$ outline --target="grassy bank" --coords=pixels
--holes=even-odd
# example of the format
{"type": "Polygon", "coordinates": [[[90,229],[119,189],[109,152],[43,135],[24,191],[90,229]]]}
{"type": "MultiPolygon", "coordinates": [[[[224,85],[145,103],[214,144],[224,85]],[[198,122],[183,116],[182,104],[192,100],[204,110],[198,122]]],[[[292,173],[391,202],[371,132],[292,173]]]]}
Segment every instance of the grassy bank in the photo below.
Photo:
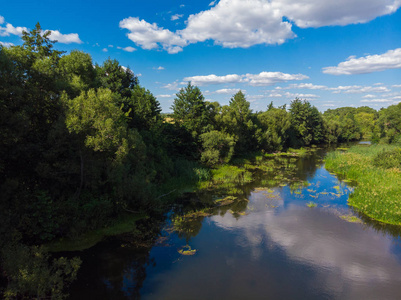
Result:
{"type": "Polygon", "coordinates": [[[63,238],[55,240],[45,245],[45,248],[50,252],[80,251],[91,248],[106,237],[113,236],[135,231],[136,229],[136,222],[143,219],[147,218],[147,216],[143,214],[136,215],[128,215],[123,217],[118,220],[112,225],[108,227],[95,230],[87,232],[78,237],[74,238],[63,238]]]}
{"type": "Polygon", "coordinates": [[[387,164],[382,162],[389,162],[392,158],[391,153],[399,151],[396,146],[384,145],[374,145],[370,146],[357,146],[351,147],[347,152],[337,151],[329,153],[325,160],[327,169],[347,178],[357,182],[357,186],[347,202],[357,210],[373,219],[384,223],[396,225],[401,225],[401,172],[400,165],[392,163],[387,164]]]}

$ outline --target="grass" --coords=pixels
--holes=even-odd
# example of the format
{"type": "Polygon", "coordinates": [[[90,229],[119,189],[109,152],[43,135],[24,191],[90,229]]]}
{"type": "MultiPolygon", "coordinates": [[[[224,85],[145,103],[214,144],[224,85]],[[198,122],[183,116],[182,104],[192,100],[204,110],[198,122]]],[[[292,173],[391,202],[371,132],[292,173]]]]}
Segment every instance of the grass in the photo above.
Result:
{"type": "Polygon", "coordinates": [[[113,225],[106,228],[103,228],[88,232],[76,238],[64,238],[50,242],[44,246],[50,252],[78,251],[82,251],[88,249],[92,247],[101,241],[106,237],[110,236],[114,236],[130,232],[133,232],[136,228],[136,222],[147,217],[146,215],[142,214],[140,215],[136,215],[134,216],[130,215],[123,218],[118,221],[113,225]]]}
{"type": "Polygon", "coordinates": [[[357,186],[354,191],[347,202],[359,212],[375,220],[388,224],[401,225],[401,172],[400,168],[392,168],[386,169],[374,165],[374,159],[385,151],[393,151],[397,146],[385,145],[373,145],[371,146],[356,146],[352,147],[346,152],[342,152],[336,151],[328,154],[325,160],[326,164],[326,169],[333,171],[349,180],[357,181],[357,186]]]}

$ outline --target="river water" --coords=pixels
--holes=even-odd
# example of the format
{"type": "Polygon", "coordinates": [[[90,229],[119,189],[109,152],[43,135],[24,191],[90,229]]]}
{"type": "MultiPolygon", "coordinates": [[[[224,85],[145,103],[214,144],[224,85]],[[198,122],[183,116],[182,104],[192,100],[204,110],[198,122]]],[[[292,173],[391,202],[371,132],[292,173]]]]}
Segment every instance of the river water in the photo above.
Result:
{"type": "Polygon", "coordinates": [[[174,231],[168,221],[161,229],[157,243],[152,246],[136,248],[119,239],[106,241],[82,253],[77,253],[84,260],[77,281],[71,288],[71,299],[378,299],[401,299],[401,240],[398,228],[376,224],[358,215],[347,206],[347,199],[354,189],[326,170],[322,161],[325,151],[316,151],[304,158],[282,157],[275,162],[279,166],[269,175],[259,174],[254,182],[241,187],[244,194],[239,203],[220,207],[210,215],[192,219],[186,230],[174,231]],[[186,245],[197,252],[192,255],[183,255],[178,252],[186,245]]]}

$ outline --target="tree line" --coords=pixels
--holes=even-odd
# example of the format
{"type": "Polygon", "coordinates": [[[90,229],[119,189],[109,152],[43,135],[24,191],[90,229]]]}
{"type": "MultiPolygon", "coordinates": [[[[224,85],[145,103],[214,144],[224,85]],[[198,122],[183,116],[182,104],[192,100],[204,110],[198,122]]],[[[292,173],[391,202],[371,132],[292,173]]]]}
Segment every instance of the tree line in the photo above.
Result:
{"type": "Polygon", "coordinates": [[[171,114],[163,114],[160,104],[154,95],[140,84],[136,75],[128,68],[123,68],[117,60],[107,59],[102,65],[94,64],[89,54],[76,50],[67,54],[54,49],[54,44],[37,24],[33,31],[22,34],[23,44],[7,48],[0,46],[0,185],[1,189],[0,214],[0,247],[4,248],[16,239],[25,246],[39,244],[61,237],[78,235],[83,232],[105,226],[127,210],[136,211],[149,208],[161,191],[159,187],[169,179],[184,174],[183,166],[193,166],[185,162],[193,162],[209,167],[231,162],[232,157],[258,151],[267,152],[282,151],[290,148],[357,140],[364,138],[379,142],[397,143],[401,141],[401,103],[378,111],[368,107],[330,109],[323,113],[306,101],[294,99],[289,106],[274,107],[270,102],[265,111],[253,112],[244,94],[240,91],[233,95],[228,105],[221,106],[218,102],[207,102],[198,87],[189,83],[176,94],[171,114]]]}

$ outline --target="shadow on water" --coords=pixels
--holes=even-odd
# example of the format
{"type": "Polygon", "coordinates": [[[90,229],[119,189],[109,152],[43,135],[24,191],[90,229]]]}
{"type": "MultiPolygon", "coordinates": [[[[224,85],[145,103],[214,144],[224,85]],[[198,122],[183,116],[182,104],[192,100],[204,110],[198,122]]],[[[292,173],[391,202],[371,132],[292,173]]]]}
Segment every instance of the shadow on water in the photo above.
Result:
{"type": "Polygon", "coordinates": [[[400,228],[373,222],[347,206],[347,199],[353,188],[325,170],[322,161],[327,149],[315,149],[304,157],[280,155],[248,165],[246,171],[252,172],[252,180],[227,184],[223,187],[212,182],[200,188],[198,192],[184,195],[168,215],[168,219],[163,225],[150,223],[144,224],[142,230],[147,237],[140,248],[132,246],[138,244],[137,235],[127,235],[122,238],[111,239],[80,254],[84,262],[77,281],[72,288],[70,299],[291,299],[401,299],[401,253],[400,228]]]}

